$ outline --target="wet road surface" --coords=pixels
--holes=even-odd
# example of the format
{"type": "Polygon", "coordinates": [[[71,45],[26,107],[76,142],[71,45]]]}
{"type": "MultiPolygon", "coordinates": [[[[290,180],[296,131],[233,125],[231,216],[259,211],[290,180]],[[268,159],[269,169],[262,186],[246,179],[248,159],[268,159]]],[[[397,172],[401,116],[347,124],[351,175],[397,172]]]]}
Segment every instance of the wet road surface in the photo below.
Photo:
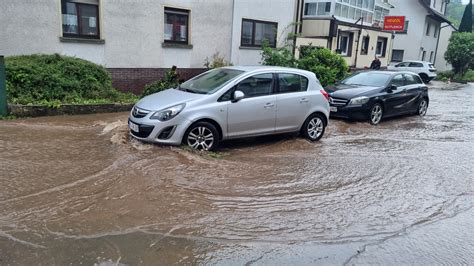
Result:
{"type": "Polygon", "coordinates": [[[460,90],[430,90],[431,101],[427,116],[422,118],[416,116],[392,119],[374,127],[366,123],[351,123],[333,119],[320,143],[311,143],[293,136],[268,137],[227,143],[216,153],[198,153],[179,148],[161,147],[132,140],[127,135],[126,113],[41,118],[0,121],[0,265],[30,265],[99,264],[103,265],[244,264],[469,264],[474,262],[474,133],[474,85],[460,90]]]}

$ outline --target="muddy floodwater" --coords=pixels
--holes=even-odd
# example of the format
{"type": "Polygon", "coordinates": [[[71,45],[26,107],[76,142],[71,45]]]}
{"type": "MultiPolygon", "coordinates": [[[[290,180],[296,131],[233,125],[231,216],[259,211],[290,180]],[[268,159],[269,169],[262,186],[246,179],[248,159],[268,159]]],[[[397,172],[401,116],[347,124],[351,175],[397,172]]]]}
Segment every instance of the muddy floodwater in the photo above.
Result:
{"type": "Polygon", "coordinates": [[[93,265],[133,265],[208,264],[293,264],[473,264],[474,258],[474,85],[458,90],[430,90],[431,103],[426,117],[411,116],[385,121],[378,126],[332,120],[322,141],[314,143],[289,135],[228,142],[216,153],[198,153],[177,147],[161,147],[129,139],[126,124],[128,113],[54,117],[0,121],[0,265],[93,265]]]}

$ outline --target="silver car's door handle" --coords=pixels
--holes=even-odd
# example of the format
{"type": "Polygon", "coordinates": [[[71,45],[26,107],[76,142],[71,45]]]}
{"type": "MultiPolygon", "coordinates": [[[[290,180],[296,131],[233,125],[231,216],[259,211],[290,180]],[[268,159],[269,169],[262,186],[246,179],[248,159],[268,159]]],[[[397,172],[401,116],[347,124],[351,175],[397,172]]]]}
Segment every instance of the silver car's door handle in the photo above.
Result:
{"type": "Polygon", "coordinates": [[[264,106],[264,108],[270,108],[274,107],[274,104],[272,103],[266,103],[264,106]]]}
{"type": "Polygon", "coordinates": [[[307,103],[310,101],[306,98],[302,98],[301,100],[300,98],[300,103],[307,103]]]}

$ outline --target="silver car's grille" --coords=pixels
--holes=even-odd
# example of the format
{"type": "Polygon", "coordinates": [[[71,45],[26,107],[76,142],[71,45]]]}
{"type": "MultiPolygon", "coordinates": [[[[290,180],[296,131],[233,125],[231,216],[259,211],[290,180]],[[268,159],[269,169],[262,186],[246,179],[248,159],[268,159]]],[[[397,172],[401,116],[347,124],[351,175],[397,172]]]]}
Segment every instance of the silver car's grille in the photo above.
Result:
{"type": "Polygon", "coordinates": [[[331,106],[343,106],[348,105],[346,104],[350,101],[349,100],[337,98],[330,97],[330,98],[329,102],[331,106]]]}
{"type": "Polygon", "coordinates": [[[146,115],[150,113],[150,111],[138,108],[135,105],[132,110],[132,116],[136,118],[142,118],[146,116],[146,115]]]}

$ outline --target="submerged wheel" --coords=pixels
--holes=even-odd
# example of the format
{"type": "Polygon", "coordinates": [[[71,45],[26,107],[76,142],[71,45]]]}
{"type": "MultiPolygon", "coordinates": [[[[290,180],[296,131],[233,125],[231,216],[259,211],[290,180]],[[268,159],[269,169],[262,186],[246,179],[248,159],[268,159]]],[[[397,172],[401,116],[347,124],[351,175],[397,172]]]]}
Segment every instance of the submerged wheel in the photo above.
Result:
{"type": "Polygon", "coordinates": [[[325,125],[325,120],[321,114],[312,114],[312,115],[308,117],[303,125],[302,129],[302,133],[304,137],[310,141],[316,141],[320,140],[323,136],[325,131],[326,123],[325,125]]]}
{"type": "Polygon", "coordinates": [[[418,107],[417,114],[420,116],[425,116],[427,112],[428,106],[428,101],[424,98],[423,98],[418,107]]]}
{"type": "Polygon", "coordinates": [[[421,79],[422,79],[425,84],[426,82],[426,84],[430,82],[430,79],[427,74],[423,73],[422,73],[420,74],[419,75],[421,79]]]}
{"type": "Polygon", "coordinates": [[[219,142],[219,134],[215,126],[210,123],[206,122],[199,122],[194,124],[186,131],[184,139],[185,144],[191,148],[195,150],[204,150],[208,151],[213,150],[218,146],[219,142]]]}
{"type": "Polygon", "coordinates": [[[370,111],[369,116],[369,120],[370,124],[375,125],[379,124],[382,119],[383,115],[383,108],[381,104],[377,103],[375,104],[374,104],[370,111]]]}

